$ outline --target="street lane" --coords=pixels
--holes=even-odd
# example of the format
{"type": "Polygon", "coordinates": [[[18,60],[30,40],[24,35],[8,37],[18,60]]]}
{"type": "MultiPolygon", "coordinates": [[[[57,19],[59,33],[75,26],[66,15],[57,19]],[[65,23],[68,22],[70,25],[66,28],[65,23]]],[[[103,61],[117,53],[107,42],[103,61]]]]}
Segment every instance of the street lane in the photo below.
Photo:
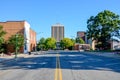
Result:
{"type": "Polygon", "coordinates": [[[61,53],[60,61],[61,63],[62,72],[63,76],[63,80],[119,80],[120,78],[120,59],[111,58],[100,56],[95,55],[81,52],[63,52],[65,53],[61,53]]]}
{"type": "Polygon", "coordinates": [[[18,59],[17,61],[7,62],[9,63],[0,64],[1,69],[0,72],[0,80],[54,80],[54,77],[56,65],[56,54],[45,54],[41,55],[33,55],[33,57],[24,58],[18,59]]]}
{"type": "Polygon", "coordinates": [[[66,51],[50,51],[44,54],[37,55],[33,55],[32,57],[23,58],[19,59],[16,61],[14,61],[6,63],[1,63],[0,66],[0,80],[119,80],[120,78],[120,59],[111,58],[99,56],[82,52],[66,51]],[[56,54],[59,53],[58,55],[56,54]]]}

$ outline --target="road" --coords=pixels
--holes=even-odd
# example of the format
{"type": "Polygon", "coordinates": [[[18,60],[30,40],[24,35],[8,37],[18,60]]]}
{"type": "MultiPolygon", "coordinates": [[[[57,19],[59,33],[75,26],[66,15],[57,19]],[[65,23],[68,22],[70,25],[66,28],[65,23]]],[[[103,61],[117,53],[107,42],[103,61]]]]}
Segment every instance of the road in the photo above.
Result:
{"type": "Polygon", "coordinates": [[[0,80],[119,80],[120,78],[120,59],[115,58],[111,58],[99,56],[92,54],[80,52],[73,52],[65,51],[67,52],[57,51],[52,51],[47,53],[38,55],[33,55],[32,57],[20,58],[19,59],[10,61],[11,62],[0,63],[0,80]]]}

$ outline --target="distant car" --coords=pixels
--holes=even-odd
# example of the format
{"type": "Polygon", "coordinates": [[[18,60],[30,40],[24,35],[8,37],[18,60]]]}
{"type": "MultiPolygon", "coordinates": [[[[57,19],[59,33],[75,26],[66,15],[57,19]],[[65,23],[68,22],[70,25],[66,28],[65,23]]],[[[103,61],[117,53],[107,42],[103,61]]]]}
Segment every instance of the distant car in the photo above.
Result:
{"type": "Polygon", "coordinates": [[[116,48],[115,53],[120,55],[120,49],[117,49],[116,48]]]}
{"type": "Polygon", "coordinates": [[[84,52],[84,50],[79,50],[80,52],[84,52]]]}

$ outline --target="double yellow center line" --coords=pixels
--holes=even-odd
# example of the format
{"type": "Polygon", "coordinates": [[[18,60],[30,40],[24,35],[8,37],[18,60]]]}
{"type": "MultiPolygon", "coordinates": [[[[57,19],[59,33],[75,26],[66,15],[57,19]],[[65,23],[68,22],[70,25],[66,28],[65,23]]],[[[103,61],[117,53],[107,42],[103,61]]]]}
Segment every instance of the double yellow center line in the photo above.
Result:
{"type": "Polygon", "coordinates": [[[56,59],[56,63],[55,76],[55,80],[62,80],[62,71],[60,67],[60,63],[59,54],[57,54],[56,59]]]}

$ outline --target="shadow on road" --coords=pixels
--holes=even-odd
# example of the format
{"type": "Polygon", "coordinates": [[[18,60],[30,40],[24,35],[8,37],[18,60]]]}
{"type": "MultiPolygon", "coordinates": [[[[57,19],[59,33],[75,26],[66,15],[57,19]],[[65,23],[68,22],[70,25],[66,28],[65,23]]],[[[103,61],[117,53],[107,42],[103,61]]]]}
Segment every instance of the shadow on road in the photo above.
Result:
{"type": "Polygon", "coordinates": [[[78,53],[80,54],[76,53],[72,54],[73,53],[68,53],[64,54],[66,53],[60,53],[66,56],[62,56],[60,57],[62,65],[60,66],[64,69],[68,69],[79,70],[101,70],[120,72],[120,59],[111,58],[107,57],[99,56],[92,54],[82,53],[78,53]]]}
{"type": "MultiPolygon", "coordinates": [[[[120,59],[111,58],[99,56],[91,54],[76,52],[61,52],[59,58],[60,56],[60,61],[61,69],[65,69],[78,70],[104,70],[109,71],[120,72],[120,59]]],[[[50,53],[42,56],[34,57],[33,57],[18,59],[18,60],[6,63],[4,63],[0,64],[0,67],[4,68],[1,70],[16,69],[23,69],[27,70],[32,69],[37,69],[48,68],[55,69],[56,67],[56,53],[50,53]]]]}

